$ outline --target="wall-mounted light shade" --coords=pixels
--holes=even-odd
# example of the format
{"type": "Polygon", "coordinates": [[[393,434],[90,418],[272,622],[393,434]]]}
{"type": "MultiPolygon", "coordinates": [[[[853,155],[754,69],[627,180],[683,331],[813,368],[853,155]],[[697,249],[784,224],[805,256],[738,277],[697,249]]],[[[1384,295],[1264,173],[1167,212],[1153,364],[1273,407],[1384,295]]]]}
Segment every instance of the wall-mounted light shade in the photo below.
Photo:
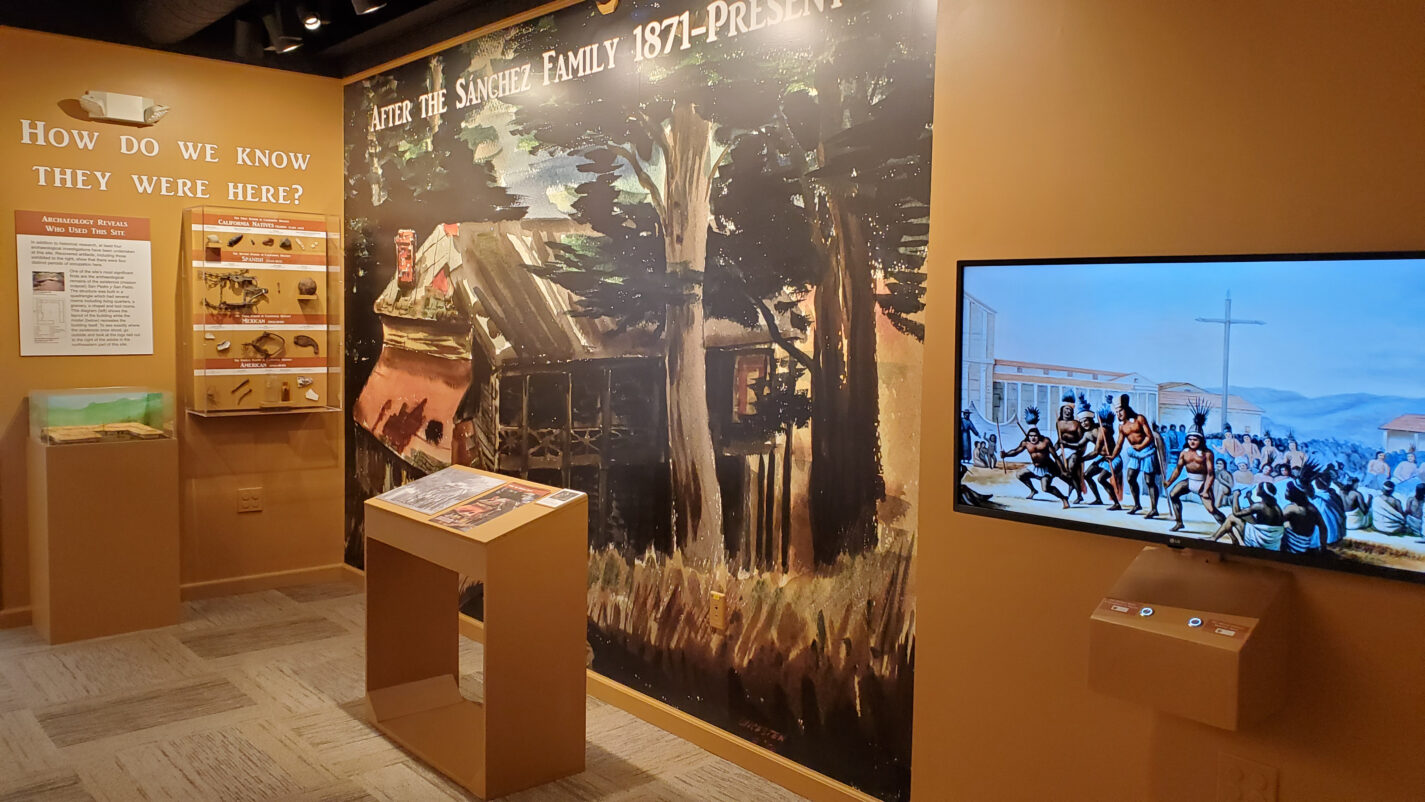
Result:
{"type": "Polygon", "coordinates": [[[386,5],[385,0],[351,0],[353,10],[359,15],[369,14],[380,9],[386,5]]]}

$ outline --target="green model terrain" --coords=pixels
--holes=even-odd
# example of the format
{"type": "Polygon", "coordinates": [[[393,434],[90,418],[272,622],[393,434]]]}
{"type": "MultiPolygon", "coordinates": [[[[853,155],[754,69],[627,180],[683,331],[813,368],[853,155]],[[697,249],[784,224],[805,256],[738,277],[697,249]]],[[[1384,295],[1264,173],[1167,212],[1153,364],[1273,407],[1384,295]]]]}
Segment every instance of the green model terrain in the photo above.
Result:
{"type": "Polygon", "coordinates": [[[48,408],[47,425],[54,426],[87,425],[121,422],[136,422],[159,428],[164,426],[162,393],[148,393],[140,395],[112,396],[98,396],[107,400],[94,401],[82,407],[61,406],[62,401],[72,401],[82,397],[73,397],[52,400],[48,408]]]}

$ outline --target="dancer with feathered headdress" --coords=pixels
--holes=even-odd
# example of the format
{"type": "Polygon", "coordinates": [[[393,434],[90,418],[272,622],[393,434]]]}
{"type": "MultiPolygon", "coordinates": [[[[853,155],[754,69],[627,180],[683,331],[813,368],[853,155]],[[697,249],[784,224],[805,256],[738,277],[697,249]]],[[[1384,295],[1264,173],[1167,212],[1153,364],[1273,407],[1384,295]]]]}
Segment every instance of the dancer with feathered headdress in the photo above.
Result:
{"type": "Polygon", "coordinates": [[[1170,488],[1169,499],[1175,522],[1170,531],[1184,530],[1182,498],[1189,493],[1197,493],[1206,511],[1221,525],[1226,517],[1218,509],[1214,498],[1215,464],[1216,455],[1207,446],[1203,428],[1212,406],[1205,399],[1195,398],[1190,401],[1189,408],[1192,414],[1193,423],[1186,437],[1186,442],[1167,480],[1167,484],[1170,488]],[[1183,476],[1182,481],[1174,483],[1181,472],[1183,476]]]}
{"type": "Polygon", "coordinates": [[[1098,411],[1096,423],[1090,430],[1094,447],[1090,454],[1084,470],[1085,480],[1094,495],[1094,504],[1102,503],[1098,489],[1100,485],[1106,491],[1111,504],[1108,510],[1121,510],[1115,472],[1121,465],[1121,459],[1113,459],[1114,443],[1114,416],[1111,409],[1105,407],[1098,411]]]}
{"type": "Polygon", "coordinates": [[[1024,409],[1023,420],[1029,426],[1021,443],[1012,450],[999,452],[1003,459],[1025,452],[1031,461],[1017,477],[1029,490],[1028,499],[1034,499],[1038,492],[1033,483],[1037,478],[1041,483],[1042,490],[1059,499],[1064,509],[1071,507],[1068,498],[1053,485],[1053,479],[1057,478],[1070,484],[1063,464],[1052,442],[1041,434],[1036,425],[1040,415],[1039,410],[1032,406],[1024,409]]]}
{"type": "Polygon", "coordinates": [[[1128,514],[1138,514],[1142,509],[1138,479],[1141,475],[1149,496],[1149,510],[1144,519],[1156,519],[1159,490],[1160,467],[1158,457],[1157,443],[1151,425],[1146,417],[1132,408],[1130,395],[1120,394],[1116,412],[1119,423],[1118,440],[1112,456],[1116,458],[1122,456],[1125,469],[1125,482],[1132,494],[1134,505],[1128,514]]]}
{"type": "Polygon", "coordinates": [[[1076,495],[1073,503],[1082,503],[1084,486],[1083,466],[1084,452],[1090,443],[1088,427],[1092,425],[1092,412],[1087,410],[1087,400],[1084,400],[1086,423],[1084,417],[1076,415],[1076,400],[1073,392],[1064,392],[1056,423],[1057,441],[1057,450],[1065,470],[1065,480],[1076,495]]]}

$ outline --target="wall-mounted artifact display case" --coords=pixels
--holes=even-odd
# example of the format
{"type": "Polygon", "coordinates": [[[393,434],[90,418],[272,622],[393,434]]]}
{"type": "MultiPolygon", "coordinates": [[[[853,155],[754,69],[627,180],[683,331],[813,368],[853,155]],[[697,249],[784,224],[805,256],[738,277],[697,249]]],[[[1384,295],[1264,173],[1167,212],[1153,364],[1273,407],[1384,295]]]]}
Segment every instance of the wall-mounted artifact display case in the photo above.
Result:
{"type": "Polygon", "coordinates": [[[135,440],[172,439],[174,430],[174,406],[172,394],[151,389],[134,387],[107,387],[30,392],[29,396],[31,437],[44,445],[58,445],[135,440]]]}
{"type": "Polygon", "coordinates": [[[193,414],[220,415],[337,410],[341,408],[341,383],[338,376],[341,252],[339,219],[335,216],[222,208],[205,206],[184,211],[185,308],[191,313],[192,329],[186,340],[193,381],[186,407],[193,414]]]}

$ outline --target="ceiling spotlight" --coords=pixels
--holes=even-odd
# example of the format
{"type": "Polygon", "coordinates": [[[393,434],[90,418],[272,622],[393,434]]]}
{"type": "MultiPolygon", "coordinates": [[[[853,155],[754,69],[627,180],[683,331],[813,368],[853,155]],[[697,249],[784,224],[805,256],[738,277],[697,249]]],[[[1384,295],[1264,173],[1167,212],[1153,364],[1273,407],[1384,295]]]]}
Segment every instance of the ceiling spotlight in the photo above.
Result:
{"type": "Polygon", "coordinates": [[[384,7],[386,4],[385,0],[351,0],[352,7],[356,14],[363,15],[372,13],[384,7]]]}
{"type": "Polygon", "coordinates": [[[324,21],[319,13],[311,4],[299,3],[297,6],[297,15],[304,28],[310,31],[317,31],[324,23],[324,21]]]}
{"type": "Polygon", "coordinates": [[[286,33],[280,15],[280,8],[263,15],[262,19],[268,34],[269,42],[267,49],[279,53],[289,53],[301,47],[302,41],[301,36],[286,33]]]}

